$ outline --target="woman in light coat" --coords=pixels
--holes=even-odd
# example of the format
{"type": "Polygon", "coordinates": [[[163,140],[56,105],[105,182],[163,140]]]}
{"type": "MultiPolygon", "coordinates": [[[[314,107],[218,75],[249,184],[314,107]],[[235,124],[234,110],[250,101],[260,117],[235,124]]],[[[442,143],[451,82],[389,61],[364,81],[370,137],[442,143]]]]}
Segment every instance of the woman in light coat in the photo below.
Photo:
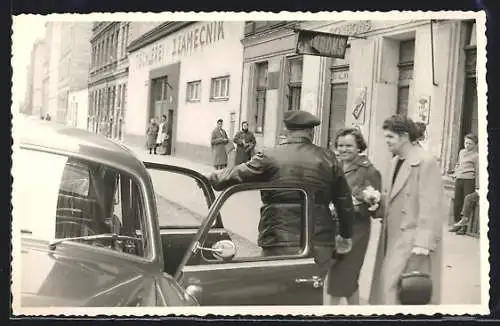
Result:
{"type": "Polygon", "coordinates": [[[399,277],[403,273],[407,263],[412,254],[430,255],[433,290],[430,304],[439,304],[441,291],[442,255],[442,230],[444,221],[443,192],[440,169],[436,158],[421,147],[412,143],[416,140],[416,128],[411,119],[401,116],[394,116],[383,123],[384,135],[389,148],[395,155],[390,162],[390,174],[384,180],[385,216],[383,224],[382,239],[377,258],[380,260],[376,264],[375,276],[370,301],[373,304],[399,305],[397,294],[399,277]]]}

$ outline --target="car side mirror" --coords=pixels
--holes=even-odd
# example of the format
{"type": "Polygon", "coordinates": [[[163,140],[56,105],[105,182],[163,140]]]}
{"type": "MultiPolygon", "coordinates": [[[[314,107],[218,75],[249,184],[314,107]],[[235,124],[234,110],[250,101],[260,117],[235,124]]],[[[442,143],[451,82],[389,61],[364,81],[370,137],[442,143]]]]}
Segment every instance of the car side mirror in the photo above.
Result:
{"type": "Polygon", "coordinates": [[[228,240],[221,240],[213,244],[211,248],[208,248],[197,245],[196,249],[203,251],[207,251],[212,253],[213,257],[219,260],[229,260],[233,258],[236,254],[236,247],[234,243],[232,241],[228,240]]]}

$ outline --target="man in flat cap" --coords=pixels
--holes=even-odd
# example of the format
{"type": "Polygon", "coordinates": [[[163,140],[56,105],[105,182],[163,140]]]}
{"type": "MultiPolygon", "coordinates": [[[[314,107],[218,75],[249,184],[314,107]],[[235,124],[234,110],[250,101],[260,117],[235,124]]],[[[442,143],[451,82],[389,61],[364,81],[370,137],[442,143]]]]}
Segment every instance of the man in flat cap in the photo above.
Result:
{"type": "MultiPolygon", "coordinates": [[[[321,123],[316,116],[304,111],[287,111],[284,116],[284,121],[287,131],[286,139],[277,146],[258,153],[252,157],[250,161],[209,174],[208,178],[215,190],[221,191],[235,184],[247,182],[264,182],[297,181],[315,191],[313,212],[314,228],[312,239],[313,249],[316,264],[322,274],[326,276],[335,253],[336,224],[329,209],[330,202],[334,204],[338,214],[340,235],[348,245],[352,234],[353,210],[351,191],[333,151],[313,145],[314,127],[321,123]]],[[[258,244],[262,249],[263,255],[271,256],[301,253],[302,248],[301,239],[303,225],[302,216],[302,199],[297,192],[263,190],[260,195],[264,205],[261,209],[258,244]]]]}

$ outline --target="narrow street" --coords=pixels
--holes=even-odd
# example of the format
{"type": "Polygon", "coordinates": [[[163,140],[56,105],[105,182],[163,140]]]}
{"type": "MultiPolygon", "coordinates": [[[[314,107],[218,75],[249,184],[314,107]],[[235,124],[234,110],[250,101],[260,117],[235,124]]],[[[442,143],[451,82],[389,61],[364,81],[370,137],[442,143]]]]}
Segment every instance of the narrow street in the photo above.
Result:
{"type": "MultiPolygon", "coordinates": [[[[480,279],[480,246],[479,239],[467,236],[460,236],[447,232],[448,226],[444,224],[443,231],[443,242],[444,246],[443,267],[442,304],[479,304],[481,296],[480,279]]],[[[156,192],[167,200],[159,203],[160,223],[165,226],[186,225],[196,227],[207,214],[208,210],[203,193],[192,178],[161,171],[150,171],[156,192]],[[172,205],[167,210],[168,201],[180,203],[184,208],[188,206],[189,210],[178,208],[175,214],[170,214],[172,205]]],[[[257,228],[260,215],[260,198],[258,193],[253,191],[235,196],[224,205],[221,214],[225,228],[234,232],[241,236],[235,239],[237,246],[245,247],[243,251],[246,256],[251,251],[256,250],[257,234],[257,228]]],[[[205,174],[214,170],[210,165],[190,161],[177,157],[157,155],[150,155],[140,148],[129,146],[139,158],[146,161],[183,166],[205,174]]],[[[360,295],[363,302],[367,300],[371,279],[369,274],[373,267],[374,261],[375,234],[380,228],[373,223],[369,247],[360,278],[360,295]]]]}

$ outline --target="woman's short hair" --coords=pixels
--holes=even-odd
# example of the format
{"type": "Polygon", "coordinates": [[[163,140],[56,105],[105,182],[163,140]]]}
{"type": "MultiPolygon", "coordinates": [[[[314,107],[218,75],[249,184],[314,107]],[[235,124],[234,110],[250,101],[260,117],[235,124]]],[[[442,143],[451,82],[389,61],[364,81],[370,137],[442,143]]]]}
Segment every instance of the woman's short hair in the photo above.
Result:
{"type": "Polygon", "coordinates": [[[383,122],[382,129],[385,130],[391,131],[399,135],[407,133],[411,142],[415,141],[420,137],[416,136],[420,133],[419,132],[415,123],[412,119],[405,115],[397,114],[387,119],[383,122]]]}
{"type": "Polygon", "coordinates": [[[468,133],[464,138],[466,139],[470,139],[471,140],[476,144],[478,144],[478,137],[472,133],[468,133]]]}
{"type": "Polygon", "coordinates": [[[217,123],[222,123],[223,121],[223,119],[219,118],[217,121],[217,123]]]}
{"type": "Polygon", "coordinates": [[[352,135],[354,137],[357,147],[360,151],[360,152],[364,152],[367,148],[367,145],[362,134],[360,130],[356,128],[344,128],[340,130],[339,130],[336,136],[334,143],[335,149],[338,145],[338,140],[340,137],[344,137],[348,135],[352,135]]]}
{"type": "Polygon", "coordinates": [[[241,126],[246,125],[244,124],[248,125],[248,122],[247,121],[243,121],[241,124],[241,126]]]}

